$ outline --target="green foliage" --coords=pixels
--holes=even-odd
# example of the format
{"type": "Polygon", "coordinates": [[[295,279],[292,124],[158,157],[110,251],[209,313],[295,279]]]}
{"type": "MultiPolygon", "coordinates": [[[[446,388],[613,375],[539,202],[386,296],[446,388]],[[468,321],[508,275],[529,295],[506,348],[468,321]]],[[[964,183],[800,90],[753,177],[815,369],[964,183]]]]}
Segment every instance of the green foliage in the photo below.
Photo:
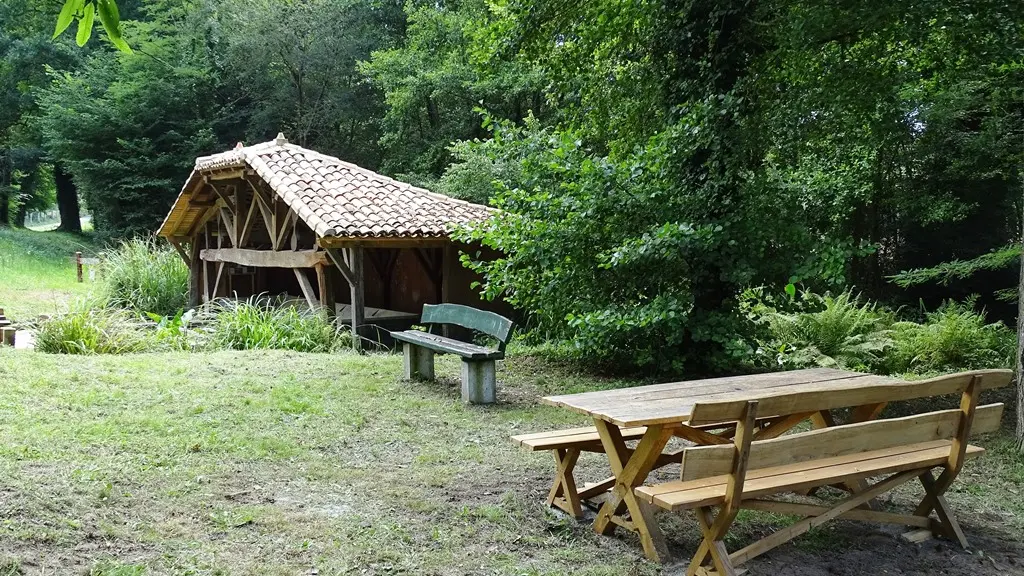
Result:
{"type": "Polygon", "coordinates": [[[869,369],[878,363],[892,345],[888,328],[894,315],[869,302],[861,302],[861,297],[848,291],[833,296],[829,294],[820,295],[807,291],[801,292],[798,297],[780,302],[765,296],[764,289],[747,290],[741,297],[741,308],[762,334],[757,340],[755,363],[759,366],[776,369],[792,369],[813,366],[824,366],[857,369],[869,369]]]}
{"type": "Polygon", "coordinates": [[[91,36],[97,14],[109,40],[120,51],[130,53],[131,49],[123,37],[120,24],[120,15],[116,0],[66,0],[57,18],[56,25],[53,35],[54,40],[58,37],[77,19],[78,23],[77,27],[76,40],[79,47],[85,46],[91,36]]]}
{"type": "Polygon", "coordinates": [[[224,89],[231,97],[245,102],[244,108],[237,110],[245,120],[244,133],[249,140],[267,139],[282,130],[292,142],[373,169],[380,164],[381,121],[384,114],[383,95],[358,72],[356,64],[370,59],[372,51],[392,46],[405,28],[403,3],[397,0],[352,1],[312,0],[301,2],[283,2],[279,0],[232,0],[207,4],[211,20],[216,18],[222,51],[224,89]]]}
{"type": "Polygon", "coordinates": [[[159,348],[174,350],[192,350],[198,346],[197,335],[192,324],[196,314],[196,310],[179,311],[172,316],[162,316],[151,312],[145,314],[149,319],[156,323],[154,337],[159,348]]]}
{"type": "Polygon", "coordinates": [[[891,373],[940,373],[972,369],[1012,367],[1016,350],[1016,334],[1000,322],[990,324],[986,323],[984,311],[976,312],[971,301],[963,303],[948,302],[934,312],[927,312],[925,323],[901,322],[894,323],[891,330],[893,345],[886,358],[886,369],[891,373]]]}
{"type": "Polygon", "coordinates": [[[440,176],[452,159],[449,148],[454,141],[488,136],[481,125],[481,110],[493,117],[521,122],[530,112],[541,116],[544,106],[542,91],[543,81],[538,68],[520,60],[484,60],[474,51],[475,40],[487,41],[487,24],[492,18],[492,6],[484,0],[470,0],[465,2],[436,4],[411,2],[406,4],[407,21],[405,34],[397,46],[374,52],[371,59],[360,68],[385,95],[386,111],[380,143],[385,153],[383,168],[387,173],[403,173],[414,179],[440,176]]]}
{"type": "Polygon", "coordinates": [[[292,305],[276,305],[270,299],[263,297],[253,297],[245,301],[225,300],[212,303],[200,313],[200,321],[206,324],[210,337],[209,347],[238,350],[277,349],[307,352],[330,352],[341,348],[350,342],[348,334],[321,314],[310,311],[306,308],[292,305]]]}
{"type": "Polygon", "coordinates": [[[179,254],[166,242],[153,238],[134,238],[122,242],[104,254],[103,263],[102,294],[108,306],[127,309],[139,314],[153,313],[163,316],[171,316],[187,307],[189,272],[179,254]]]}
{"type": "Polygon", "coordinates": [[[138,52],[94,55],[80,74],[52,73],[52,84],[37,96],[41,112],[37,121],[49,153],[65,162],[93,216],[96,230],[103,238],[122,238],[151,233],[161,223],[197,156],[218,148],[213,126],[223,112],[223,106],[210,96],[220,84],[214,75],[213,57],[200,42],[205,26],[187,28],[176,19],[187,19],[183,6],[172,10],[166,3],[158,3],[149,8],[158,14],[158,21],[131,26],[138,52]],[[166,34],[162,31],[172,26],[182,26],[180,33],[166,34]]]}
{"type": "Polygon", "coordinates": [[[904,288],[933,282],[945,286],[957,281],[969,278],[980,272],[985,271],[1001,270],[1020,265],[1021,248],[1017,246],[1007,246],[969,260],[953,260],[928,268],[922,268],[901,272],[891,277],[892,281],[899,286],[904,288]]]}
{"type": "Polygon", "coordinates": [[[835,296],[804,291],[796,297],[774,298],[763,287],[746,291],[741,297],[741,308],[750,322],[756,350],[753,360],[755,367],[771,369],[793,369],[814,366],[830,366],[888,374],[937,374],[973,369],[1011,367],[1016,349],[1016,334],[1000,322],[987,323],[984,311],[976,311],[974,299],[963,303],[947,302],[933,312],[925,312],[921,322],[897,319],[899,315],[847,291],[835,296]]]}
{"type": "Polygon", "coordinates": [[[144,330],[140,319],[128,311],[97,306],[87,301],[79,301],[68,310],[40,323],[37,328],[36,341],[36,349],[44,353],[63,354],[123,354],[143,351],[150,346],[149,336],[144,330]]]}

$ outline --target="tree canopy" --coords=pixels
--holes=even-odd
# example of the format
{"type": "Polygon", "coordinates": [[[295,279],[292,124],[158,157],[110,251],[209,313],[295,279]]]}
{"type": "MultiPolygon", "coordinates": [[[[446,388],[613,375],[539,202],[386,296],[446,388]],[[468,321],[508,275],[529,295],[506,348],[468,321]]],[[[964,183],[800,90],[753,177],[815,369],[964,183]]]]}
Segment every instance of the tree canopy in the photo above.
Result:
{"type": "MultiPolygon", "coordinates": [[[[33,157],[67,166],[102,234],[115,238],[155,228],[196,155],[272,137],[281,129],[295,142],[452,195],[498,206],[505,212],[487,227],[461,233],[502,253],[496,261],[465,260],[485,275],[481,291],[520,307],[534,336],[569,342],[580,354],[620,365],[704,373],[734,368],[750,355],[738,296],[750,287],[856,290],[896,305],[981,295],[979,303],[1008,318],[1013,311],[996,293],[1015,283],[1015,249],[1021,230],[1024,116],[1024,6],[1008,0],[930,0],[888,5],[865,0],[667,1],[470,0],[437,2],[382,0],[226,1],[164,0],[141,7],[122,1],[116,31],[132,53],[98,42],[76,53],[62,37],[51,41],[53,23],[70,28],[67,17],[30,0],[15,1],[34,18],[16,17],[0,48],[17,56],[16,45],[39,46],[26,60],[9,57],[0,73],[0,98],[17,103],[1,112],[8,192],[23,187],[33,157]]],[[[87,26],[89,5],[103,18],[114,2],[70,0],[79,29],[87,26]]]]}

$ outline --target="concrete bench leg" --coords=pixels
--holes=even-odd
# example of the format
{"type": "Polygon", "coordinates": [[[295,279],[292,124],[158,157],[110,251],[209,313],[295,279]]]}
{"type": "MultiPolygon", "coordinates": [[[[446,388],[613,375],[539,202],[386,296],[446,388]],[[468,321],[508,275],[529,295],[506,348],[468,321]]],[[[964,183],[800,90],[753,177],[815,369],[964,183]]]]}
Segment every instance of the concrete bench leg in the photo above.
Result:
{"type": "Polygon", "coordinates": [[[429,349],[409,343],[404,343],[404,359],[403,363],[404,371],[404,375],[406,379],[434,380],[434,352],[429,349]]]}
{"type": "Polygon", "coordinates": [[[461,373],[462,379],[462,399],[466,402],[476,404],[487,404],[496,402],[496,387],[495,360],[477,361],[471,361],[463,360],[461,373]]]}

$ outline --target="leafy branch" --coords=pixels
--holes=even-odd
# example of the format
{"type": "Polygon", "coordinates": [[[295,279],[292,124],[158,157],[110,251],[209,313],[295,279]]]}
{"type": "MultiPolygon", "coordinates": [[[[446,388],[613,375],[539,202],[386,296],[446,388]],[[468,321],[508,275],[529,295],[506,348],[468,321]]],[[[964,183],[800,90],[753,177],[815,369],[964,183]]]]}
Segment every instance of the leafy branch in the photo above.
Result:
{"type": "Polygon", "coordinates": [[[980,271],[1005,269],[1018,263],[1021,256],[1021,246],[1011,245],[969,260],[953,260],[933,267],[916,269],[905,271],[889,277],[897,285],[904,288],[934,282],[946,286],[956,280],[965,279],[980,271]]]}
{"type": "Polygon", "coordinates": [[[122,36],[119,11],[115,0],[66,0],[58,17],[53,36],[54,40],[67,30],[73,22],[77,20],[76,42],[80,47],[85,45],[91,37],[94,24],[97,16],[109,39],[119,51],[128,53],[133,52],[122,36]]]}

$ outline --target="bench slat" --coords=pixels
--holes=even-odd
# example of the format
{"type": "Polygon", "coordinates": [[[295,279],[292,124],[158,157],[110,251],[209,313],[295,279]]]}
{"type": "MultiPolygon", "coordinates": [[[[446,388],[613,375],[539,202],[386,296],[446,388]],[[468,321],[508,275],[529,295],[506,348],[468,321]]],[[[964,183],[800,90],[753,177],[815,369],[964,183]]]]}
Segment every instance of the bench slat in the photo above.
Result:
{"type": "MultiPolygon", "coordinates": [[[[602,442],[595,427],[578,428],[552,431],[513,436],[512,440],[522,446],[529,448],[533,451],[550,450],[562,448],[576,448],[602,442]]],[[[646,427],[626,428],[621,431],[624,440],[640,439],[646,431],[646,427]]]]}
{"type": "Polygon", "coordinates": [[[503,352],[445,337],[415,330],[408,330],[390,334],[395,340],[406,342],[434,350],[438,352],[456,354],[465,359],[478,360],[490,360],[501,359],[505,356],[503,352]]]}
{"type": "Polygon", "coordinates": [[[421,322],[427,324],[451,324],[478,331],[493,337],[499,341],[498,349],[502,350],[509,339],[513,326],[512,321],[498,314],[458,304],[441,304],[435,305],[425,304],[422,311],[421,322]]]}
{"type": "MultiPolygon", "coordinates": [[[[949,460],[951,441],[935,441],[806,462],[748,471],[742,497],[745,499],[839,483],[868,477],[941,465],[949,460]]],[[[635,492],[640,499],[666,509],[675,511],[719,504],[725,499],[729,475],[722,475],[698,480],[672,482],[636,488],[635,492]]],[[[966,455],[973,458],[985,451],[978,446],[968,446],[966,455]]]]}
{"type": "MultiPolygon", "coordinates": [[[[957,434],[961,411],[954,409],[915,415],[906,417],[872,421],[797,433],[769,440],[756,441],[751,444],[748,466],[752,469],[767,468],[797,461],[846,455],[870,449],[879,450],[903,444],[915,444],[936,440],[949,440],[957,434]]],[[[731,445],[691,447],[684,451],[681,480],[688,480],[730,473],[736,448],[731,445]]],[[[971,429],[972,435],[988,433],[998,430],[1004,406],[1000,403],[978,407],[971,429]]]]}

